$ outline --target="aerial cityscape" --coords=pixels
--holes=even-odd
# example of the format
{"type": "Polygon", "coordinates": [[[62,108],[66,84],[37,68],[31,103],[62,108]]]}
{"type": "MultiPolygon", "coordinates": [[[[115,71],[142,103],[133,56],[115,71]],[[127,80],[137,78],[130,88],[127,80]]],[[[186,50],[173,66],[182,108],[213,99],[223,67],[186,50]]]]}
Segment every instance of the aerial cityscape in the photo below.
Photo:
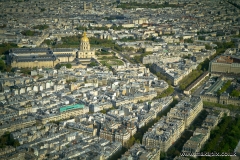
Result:
{"type": "Polygon", "coordinates": [[[53,0],[0,0],[0,160],[124,160],[240,160],[240,0],[53,0]]]}

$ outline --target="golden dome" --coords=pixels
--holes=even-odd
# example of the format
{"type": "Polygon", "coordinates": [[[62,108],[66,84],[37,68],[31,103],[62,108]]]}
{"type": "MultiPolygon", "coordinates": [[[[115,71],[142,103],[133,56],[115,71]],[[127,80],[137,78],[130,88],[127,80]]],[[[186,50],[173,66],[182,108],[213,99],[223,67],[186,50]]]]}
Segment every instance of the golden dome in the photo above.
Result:
{"type": "Polygon", "coordinates": [[[81,42],[89,42],[89,40],[85,31],[83,33],[83,37],[81,38],[81,42]]]}

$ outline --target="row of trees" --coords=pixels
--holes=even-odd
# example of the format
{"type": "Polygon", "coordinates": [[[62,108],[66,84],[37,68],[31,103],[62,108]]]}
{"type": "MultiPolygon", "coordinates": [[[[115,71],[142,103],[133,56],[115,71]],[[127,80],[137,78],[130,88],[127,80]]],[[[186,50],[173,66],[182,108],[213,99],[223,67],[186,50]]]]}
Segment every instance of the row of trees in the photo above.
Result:
{"type": "Polygon", "coordinates": [[[200,70],[193,70],[190,74],[182,79],[179,83],[179,88],[182,90],[186,89],[187,87],[188,86],[199,77],[200,77],[200,75],[204,72],[200,70]]]}
{"type": "Polygon", "coordinates": [[[226,91],[230,86],[231,85],[231,81],[229,80],[221,87],[222,88],[218,90],[217,93],[219,95],[220,95],[226,91]]]}
{"type": "Polygon", "coordinates": [[[161,93],[157,95],[158,96],[153,99],[157,99],[169,96],[173,94],[174,92],[174,88],[173,87],[169,85],[169,86],[166,90],[161,93]]]}
{"type": "Polygon", "coordinates": [[[213,107],[224,108],[228,109],[232,111],[239,111],[239,106],[235,106],[230,104],[228,105],[223,105],[218,103],[208,102],[204,101],[203,104],[204,106],[209,107],[213,107]]]}

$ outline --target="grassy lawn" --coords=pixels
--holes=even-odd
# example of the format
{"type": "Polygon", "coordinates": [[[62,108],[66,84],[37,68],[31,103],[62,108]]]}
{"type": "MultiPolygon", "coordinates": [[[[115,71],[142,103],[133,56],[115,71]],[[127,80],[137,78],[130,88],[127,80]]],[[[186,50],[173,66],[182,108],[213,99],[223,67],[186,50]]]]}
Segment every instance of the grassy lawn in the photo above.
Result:
{"type": "Polygon", "coordinates": [[[110,67],[114,65],[124,65],[124,63],[120,60],[116,59],[113,59],[109,60],[101,60],[100,63],[104,66],[110,67]]]}

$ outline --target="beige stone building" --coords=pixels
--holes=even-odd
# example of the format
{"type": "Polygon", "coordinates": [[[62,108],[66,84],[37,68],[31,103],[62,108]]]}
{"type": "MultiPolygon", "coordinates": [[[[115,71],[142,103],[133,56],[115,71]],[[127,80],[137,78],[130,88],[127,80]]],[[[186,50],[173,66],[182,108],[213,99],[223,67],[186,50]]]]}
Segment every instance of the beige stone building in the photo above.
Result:
{"type": "MultiPolygon", "coordinates": [[[[69,119],[69,118],[84,114],[88,112],[88,108],[84,108],[84,107],[82,108],[77,108],[69,110],[67,110],[63,112],[59,112],[58,114],[46,115],[40,116],[36,118],[37,123],[45,124],[52,121],[57,121],[65,119],[69,119]]],[[[61,108],[60,109],[61,111],[61,108]]]]}
{"type": "Polygon", "coordinates": [[[36,122],[35,118],[34,117],[30,117],[25,119],[24,118],[13,122],[9,124],[5,124],[0,126],[0,136],[4,134],[4,133],[8,131],[8,132],[12,132],[16,130],[31,126],[35,124],[36,122]]]}
{"type": "Polygon", "coordinates": [[[187,98],[183,101],[179,102],[175,107],[170,110],[167,115],[169,117],[171,117],[184,120],[185,126],[185,128],[188,128],[193,121],[202,110],[203,108],[203,103],[199,96],[195,98],[187,98]]]}
{"type": "Polygon", "coordinates": [[[64,62],[66,63],[71,62],[75,59],[76,55],[76,51],[73,49],[64,48],[60,49],[55,49],[51,50],[50,48],[12,48],[14,49],[10,49],[9,54],[10,63],[12,67],[24,68],[45,67],[51,68],[55,67],[58,63],[64,62]]]}
{"type": "Polygon", "coordinates": [[[232,73],[239,74],[240,72],[240,58],[235,56],[226,56],[225,55],[217,57],[209,63],[209,68],[210,72],[223,73],[232,73]]]}
{"type": "Polygon", "coordinates": [[[183,132],[185,128],[184,121],[182,120],[170,117],[162,117],[160,121],[155,124],[152,129],[144,134],[142,141],[142,144],[153,148],[157,146],[159,147],[160,145],[160,150],[164,152],[166,152],[175,142],[181,135],[183,132]]]}

